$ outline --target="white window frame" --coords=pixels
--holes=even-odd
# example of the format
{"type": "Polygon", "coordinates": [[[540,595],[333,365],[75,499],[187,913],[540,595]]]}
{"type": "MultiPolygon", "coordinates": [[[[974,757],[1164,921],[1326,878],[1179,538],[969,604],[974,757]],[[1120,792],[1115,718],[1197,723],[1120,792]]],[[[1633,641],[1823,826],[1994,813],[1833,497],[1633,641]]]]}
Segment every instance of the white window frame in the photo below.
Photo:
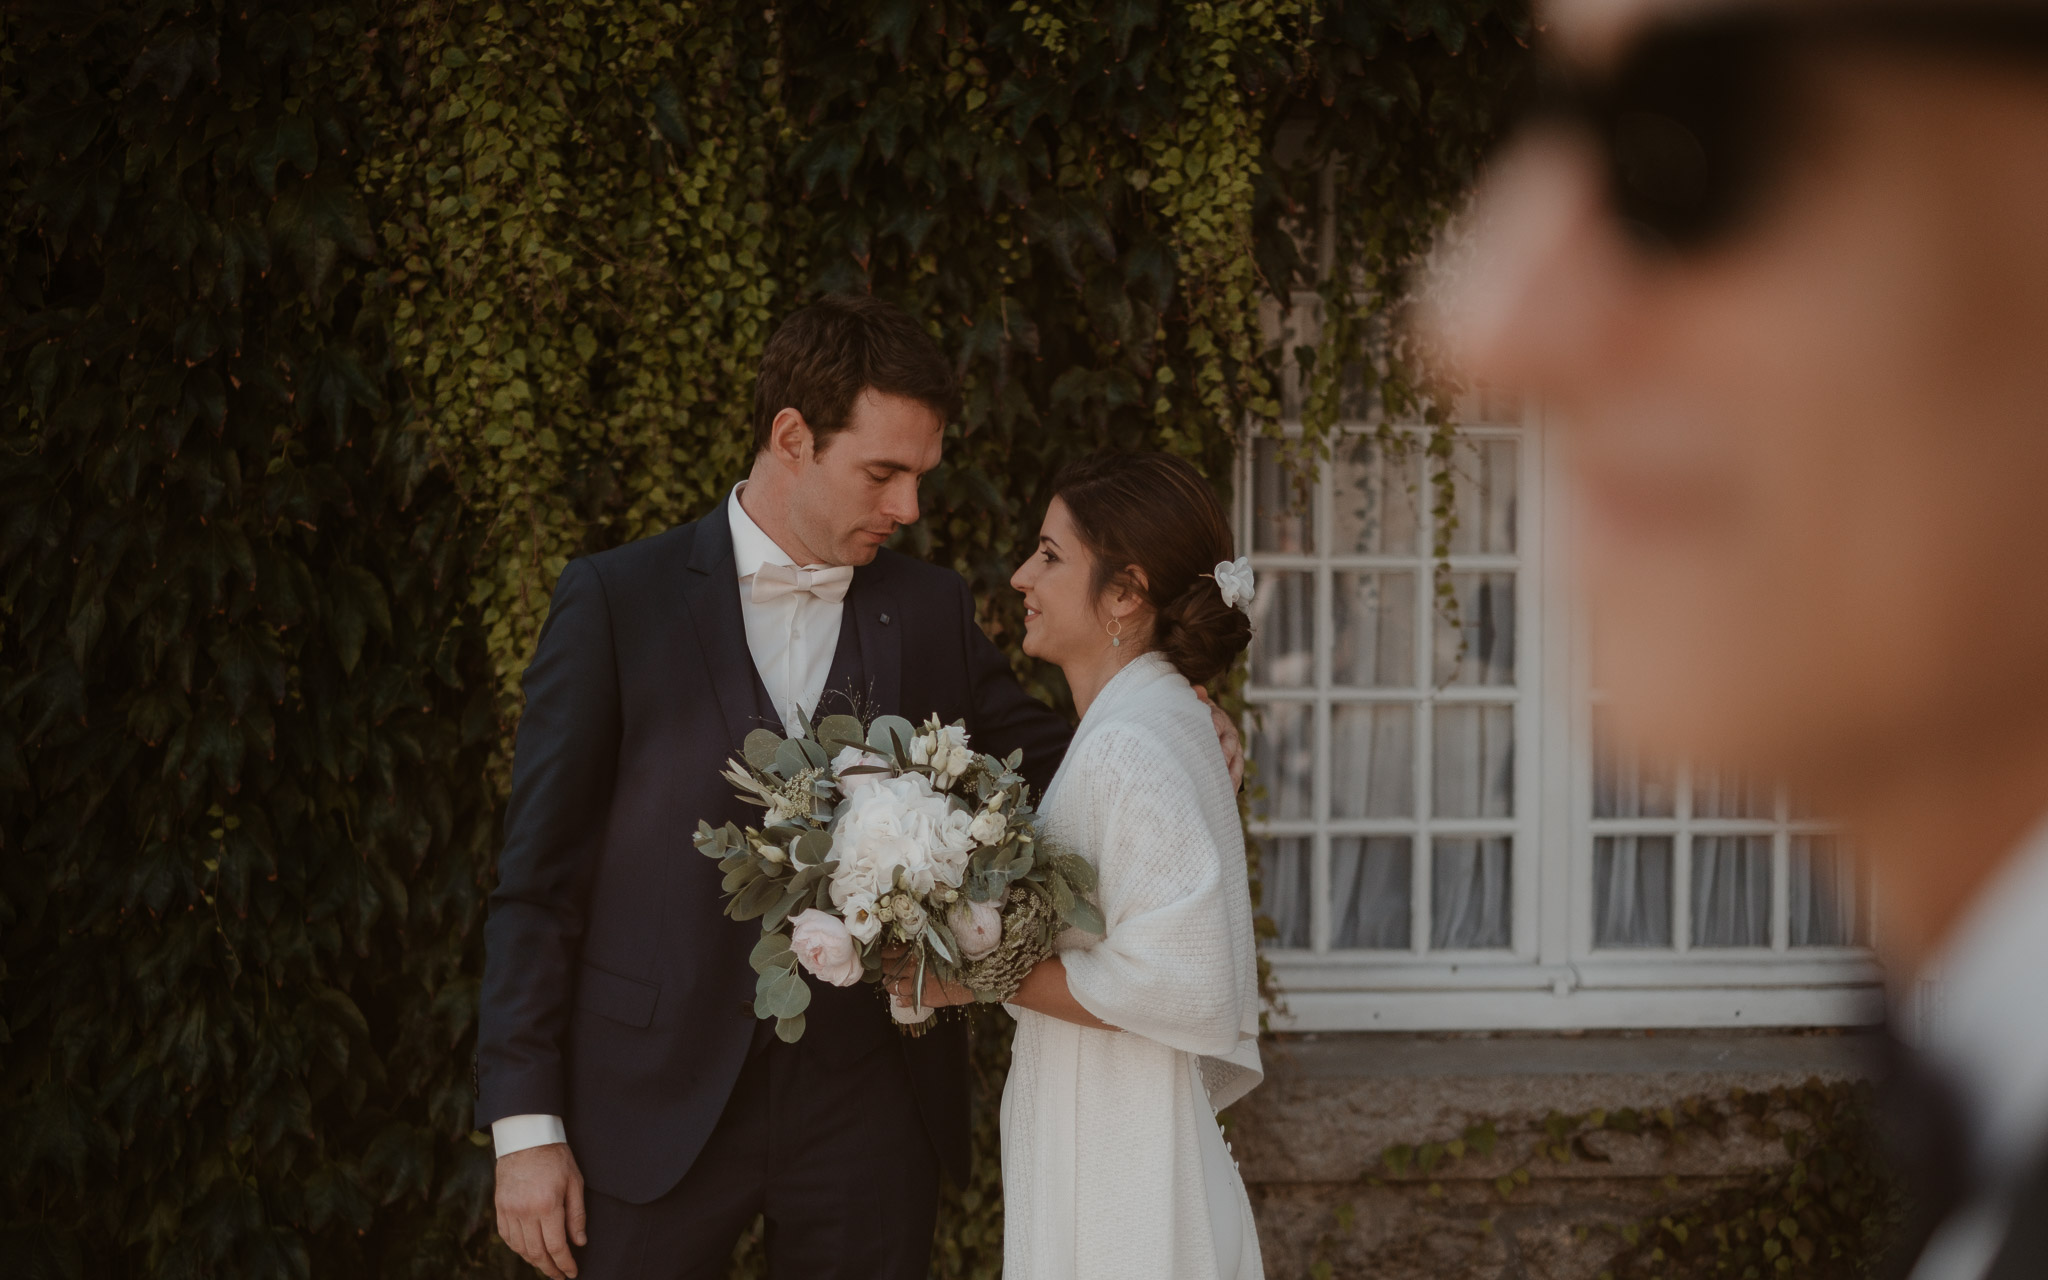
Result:
{"type": "MultiPolygon", "coordinates": [[[[1240,450],[1237,486],[1240,544],[1260,569],[1310,569],[1316,574],[1315,679],[1309,690],[1247,689],[1254,704],[1315,700],[1315,809],[1308,820],[1254,822],[1254,834],[1310,837],[1311,949],[1266,950],[1283,1002],[1271,1026],[1290,1031],[1435,1031],[1865,1025],[1883,1018],[1880,975],[1871,952],[1863,947],[1788,947],[1788,849],[1791,833],[1826,830],[1821,824],[1790,820],[1781,797],[1775,819],[1688,824],[1684,819],[1593,819],[1592,696],[1584,621],[1569,603],[1568,567],[1560,554],[1565,500],[1560,469],[1538,411],[1529,410],[1516,425],[1460,428],[1467,437],[1510,436],[1521,440],[1517,554],[1510,557],[1453,555],[1450,570],[1512,569],[1516,572],[1517,664],[1515,690],[1443,688],[1420,702],[1414,736],[1416,801],[1413,820],[1329,819],[1330,705],[1413,697],[1399,691],[1330,693],[1333,568],[1416,568],[1417,557],[1330,556],[1332,470],[1318,475],[1312,555],[1251,551],[1253,487],[1251,442],[1240,450]],[[1432,702],[1514,702],[1516,727],[1515,812],[1511,820],[1452,821],[1432,818],[1427,786],[1432,702]],[[1773,835],[1772,938],[1768,948],[1702,950],[1689,947],[1685,832],[1710,826],[1715,832],[1773,835]],[[1503,951],[1427,951],[1429,833],[1511,834],[1511,945],[1503,951]],[[1412,834],[1410,947],[1407,951],[1330,951],[1329,842],[1332,835],[1412,834]],[[1674,835],[1672,950],[1597,950],[1592,946],[1594,836],[1614,828],[1674,835]]],[[[1419,573],[1430,573],[1429,494],[1423,493],[1419,573]]],[[[1418,664],[1429,668],[1432,616],[1417,619],[1418,664]]],[[[1339,430],[1370,433],[1373,424],[1353,421],[1339,430]]]]}

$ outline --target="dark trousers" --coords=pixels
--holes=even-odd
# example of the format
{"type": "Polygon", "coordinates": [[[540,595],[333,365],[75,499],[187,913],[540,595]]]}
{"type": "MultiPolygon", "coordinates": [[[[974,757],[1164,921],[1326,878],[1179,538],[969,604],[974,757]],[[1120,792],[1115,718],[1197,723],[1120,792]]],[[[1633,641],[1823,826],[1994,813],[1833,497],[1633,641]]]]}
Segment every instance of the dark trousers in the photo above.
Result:
{"type": "Polygon", "coordinates": [[[895,1036],[850,1063],[803,1041],[783,1045],[764,1023],[721,1118],[702,1153],[678,1186],[650,1204],[636,1205],[587,1189],[588,1246],[578,1251],[581,1280],[724,1280],[737,1239],[758,1214],[764,1216],[770,1275],[776,1280],[919,1280],[927,1277],[940,1171],[915,1103],[895,1036]]]}

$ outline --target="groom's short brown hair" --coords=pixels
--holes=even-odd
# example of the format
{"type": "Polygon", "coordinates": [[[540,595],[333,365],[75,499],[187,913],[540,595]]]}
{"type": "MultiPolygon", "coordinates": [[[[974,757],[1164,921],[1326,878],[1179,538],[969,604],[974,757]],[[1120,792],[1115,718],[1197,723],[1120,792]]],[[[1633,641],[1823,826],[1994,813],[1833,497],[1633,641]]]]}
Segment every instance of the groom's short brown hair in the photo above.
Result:
{"type": "Polygon", "coordinates": [[[888,303],[866,295],[827,295],[791,315],[775,330],[764,350],[752,404],[755,452],[766,449],[773,420],[784,407],[798,410],[812,430],[815,450],[822,452],[831,436],[844,427],[857,397],[866,389],[916,400],[949,422],[961,411],[959,384],[941,349],[912,316],[888,303]]]}

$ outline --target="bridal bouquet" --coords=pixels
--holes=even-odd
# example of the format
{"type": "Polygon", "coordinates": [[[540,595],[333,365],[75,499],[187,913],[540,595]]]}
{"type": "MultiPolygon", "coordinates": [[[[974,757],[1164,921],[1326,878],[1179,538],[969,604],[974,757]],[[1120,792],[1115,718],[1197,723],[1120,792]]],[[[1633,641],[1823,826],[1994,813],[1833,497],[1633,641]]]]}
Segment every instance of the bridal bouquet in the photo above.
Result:
{"type": "MultiPolygon", "coordinates": [[[[789,1043],[802,1036],[810,991],[797,969],[838,987],[882,979],[884,949],[900,944],[907,952],[892,964],[916,967],[919,991],[926,971],[969,988],[983,1001],[1008,999],[1065,925],[1103,933],[1092,865],[1042,842],[1017,752],[1006,761],[973,752],[965,727],[881,715],[868,724],[841,714],[786,739],[766,730],[754,730],[723,776],[766,813],[761,827],[701,823],[693,841],[701,853],[720,862],[729,917],[762,920],[762,936],[750,959],[758,977],[754,1008],[789,1043]]],[[[933,1010],[891,1003],[892,1016],[913,1035],[928,1027],[933,1010]]]]}

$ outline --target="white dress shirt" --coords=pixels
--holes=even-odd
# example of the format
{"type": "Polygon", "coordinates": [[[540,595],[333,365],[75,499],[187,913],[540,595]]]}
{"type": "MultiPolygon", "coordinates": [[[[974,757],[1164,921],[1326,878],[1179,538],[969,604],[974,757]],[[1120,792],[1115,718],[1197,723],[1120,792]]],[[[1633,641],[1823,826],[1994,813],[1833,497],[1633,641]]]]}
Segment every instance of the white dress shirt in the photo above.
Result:
{"type": "MultiPolygon", "coordinates": [[[[2048,973],[2048,827],[2042,827],[1986,886],[1949,944],[1922,978],[1934,997],[1919,1032],[1920,1048],[1956,1087],[1966,1117],[1970,1156],[1984,1186],[2011,1187],[2048,1142],[2048,994],[2042,980],[2048,973]]],[[[2008,1208],[1991,1195],[1963,1205],[1932,1237],[1913,1273],[1913,1280],[1980,1280],[2007,1234],[2008,1208]]]]}
{"type": "Polygon", "coordinates": [[[783,717],[785,732],[792,734],[814,714],[825,687],[839,637],[845,602],[824,600],[808,592],[795,592],[761,604],[752,599],[754,576],[764,563],[818,570],[826,565],[799,565],[752,520],[740,504],[745,482],[736,487],[728,504],[742,612],[749,649],[770,698],[783,717]]]}
{"type": "MultiPolygon", "coordinates": [[[[748,516],[741,503],[744,481],[735,488],[727,505],[746,637],[751,657],[775,706],[782,710],[785,732],[792,733],[815,712],[830,673],[844,611],[844,601],[827,601],[807,592],[795,592],[760,604],[752,599],[753,578],[764,563],[814,569],[822,565],[799,565],[748,516]]],[[[495,1152],[499,1158],[525,1148],[567,1141],[564,1124],[559,1116],[532,1114],[502,1118],[491,1125],[495,1152]]]]}

